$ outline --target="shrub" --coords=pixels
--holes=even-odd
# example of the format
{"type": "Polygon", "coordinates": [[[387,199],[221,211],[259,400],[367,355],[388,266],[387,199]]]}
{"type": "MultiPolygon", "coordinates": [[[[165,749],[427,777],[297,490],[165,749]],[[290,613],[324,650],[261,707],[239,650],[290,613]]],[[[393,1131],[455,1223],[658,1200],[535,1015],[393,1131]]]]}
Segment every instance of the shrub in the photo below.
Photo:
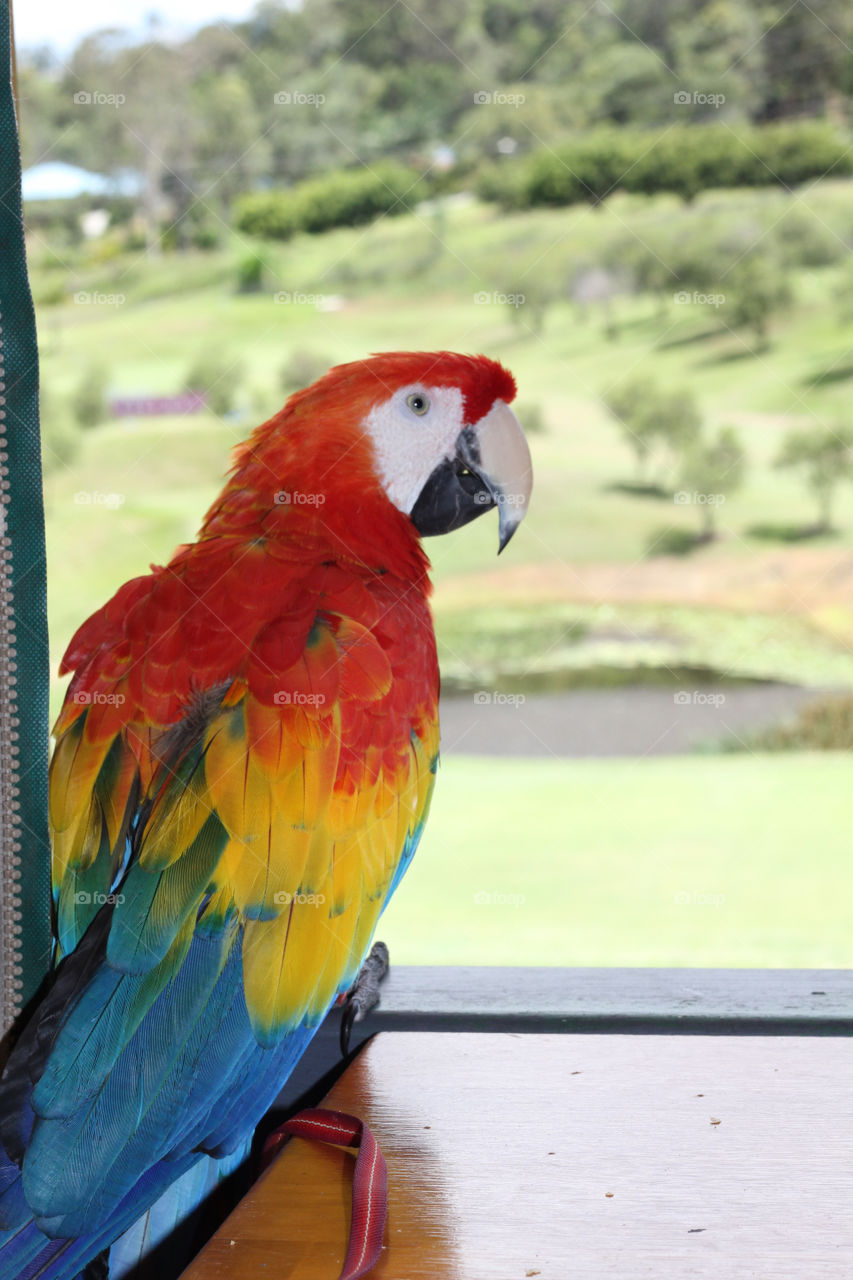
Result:
{"type": "Polygon", "coordinates": [[[696,549],[705,539],[701,536],[690,530],[674,526],[668,526],[654,531],[647,541],[646,552],[647,556],[660,556],[664,555],[681,556],[687,555],[696,549]]]}
{"type": "Polygon", "coordinates": [[[243,233],[264,238],[286,240],[299,231],[318,233],[336,227],[361,225],[385,214],[396,214],[406,211],[405,196],[419,180],[417,172],[386,163],[369,170],[347,170],[304,181],[289,190],[250,194],[239,199],[235,207],[235,226],[243,233]]]}
{"type": "Polygon", "coordinates": [[[396,166],[384,165],[373,170],[347,171],[307,181],[297,189],[297,206],[300,225],[305,231],[317,233],[338,226],[355,226],[370,222],[382,214],[397,214],[407,211],[402,199],[418,179],[418,175],[396,166]]]}
{"type": "Polygon", "coordinates": [[[227,352],[220,349],[206,349],[199,353],[188,370],[183,386],[186,391],[203,392],[208,410],[222,418],[234,409],[237,394],[244,375],[243,367],[231,359],[227,352]]]}
{"type": "Polygon", "coordinates": [[[46,475],[69,464],[76,454],[79,443],[79,433],[71,422],[67,408],[59,398],[46,390],[42,385],[39,392],[40,433],[42,448],[42,467],[46,475]]]}
{"type": "Polygon", "coordinates": [[[786,543],[793,543],[825,536],[828,530],[823,523],[807,525],[788,522],[760,522],[745,528],[746,535],[760,540],[775,541],[786,543]]]}
{"type": "Polygon", "coordinates": [[[288,240],[300,229],[296,212],[296,204],[291,192],[260,192],[241,196],[235,203],[235,227],[242,233],[264,239],[288,240]]]}
{"type": "Polygon", "coordinates": [[[785,263],[790,266],[819,267],[831,265],[845,257],[847,250],[843,242],[824,224],[803,209],[794,207],[788,211],[775,227],[775,237],[785,263]]]}
{"type": "Polygon", "coordinates": [[[801,708],[793,720],[750,735],[745,741],[726,744],[730,750],[746,749],[753,751],[812,750],[853,750],[853,694],[823,696],[801,708]]]}
{"type": "Polygon", "coordinates": [[[85,370],[79,383],[71,398],[71,409],[74,420],[80,427],[89,428],[96,426],[105,421],[108,415],[107,396],[108,374],[102,366],[92,364],[85,370]]]}
{"type": "Polygon", "coordinates": [[[526,191],[524,166],[518,161],[505,160],[486,164],[480,169],[473,184],[476,195],[482,202],[500,204],[504,209],[513,210],[528,207],[529,201],[526,191]]]}
{"type": "Polygon", "coordinates": [[[237,292],[243,294],[260,292],[263,286],[265,267],[263,259],[257,253],[250,253],[238,261],[236,273],[237,277],[236,286],[237,292]]]}
{"type": "Polygon", "coordinates": [[[839,176],[853,172],[853,162],[846,145],[831,126],[821,121],[803,121],[734,130],[718,125],[679,126],[659,135],[646,131],[602,129],[574,138],[558,150],[544,149],[517,161],[508,161],[499,166],[504,184],[499,183],[495,170],[482,174],[478,194],[504,202],[503,187],[508,191],[507,203],[518,208],[586,202],[597,203],[615,188],[649,195],[669,191],[690,199],[708,188],[775,185],[791,187],[830,171],[839,176]]]}
{"type": "Polygon", "coordinates": [[[192,232],[191,241],[193,247],[201,251],[211,251],[217,249],[221,242],[221,234],[218,226],[211,221],[199,224],[192,232]]]}
{"type": "Polygon", "coordinates": [[[795,186],[810,179],[822,177],[831,171],[834,177],[849,175],[853,169],[850,157],[834,129],[827,122],[813,120],[809,121],[789,121],[755,130],[749,135],[759,162],[764,165],[771,175],[766,181],[776,181],[785,186],[795,186]]]}
{"type": "Polygon", "coordinates": [[[286,359],[280,370],[280,387],[287,394],[311,385],[332,367],[335,361],[325,356],[306,349],[294,349],[286,359]]]}
{"type": "Polygon", "coordinates": [[[534,402],[521,402],[513,404],[513,409],[527,435],[541,435],[547,432],[547,424],[541,404],[534,402]]]}

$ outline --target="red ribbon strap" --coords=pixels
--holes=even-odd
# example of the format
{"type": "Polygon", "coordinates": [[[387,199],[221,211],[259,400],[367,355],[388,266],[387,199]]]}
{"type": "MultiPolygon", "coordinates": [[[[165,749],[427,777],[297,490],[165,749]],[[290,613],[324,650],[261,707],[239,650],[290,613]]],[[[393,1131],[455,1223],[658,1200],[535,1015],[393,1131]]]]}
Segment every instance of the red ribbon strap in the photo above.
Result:
{"type": "Polygon", "coordinates": [[[368,1126],[357,1117],[327,1109],[309,1108],[298,1113],[273,1133],[263,1145],[262,1164],[265,1169],[289,1135],[339,1146],[358,1148],[353,1179],[351,1228],[347,1253],[338,1280],[357,1280],[368,1273],[380,1258],[387,1211],[387,1165],[374,1136],[368,1126]]]}

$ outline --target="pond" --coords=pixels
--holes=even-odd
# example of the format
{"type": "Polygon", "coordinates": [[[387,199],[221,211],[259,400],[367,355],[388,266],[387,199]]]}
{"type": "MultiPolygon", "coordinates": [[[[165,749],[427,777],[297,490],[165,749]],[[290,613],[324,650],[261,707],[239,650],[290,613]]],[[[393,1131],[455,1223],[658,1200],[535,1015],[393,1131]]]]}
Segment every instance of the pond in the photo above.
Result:
{"type": "Polygon", "coordinates": [[[771,726],[794,716],[799,709],[828,691],[775,683],[719,684],[679,688],[636,685],[605,689],[579,689],[548,693],[505,693],[490,691],[441,698],[442,752],[478,755],[587,757],[679,754],[771,726]]]}

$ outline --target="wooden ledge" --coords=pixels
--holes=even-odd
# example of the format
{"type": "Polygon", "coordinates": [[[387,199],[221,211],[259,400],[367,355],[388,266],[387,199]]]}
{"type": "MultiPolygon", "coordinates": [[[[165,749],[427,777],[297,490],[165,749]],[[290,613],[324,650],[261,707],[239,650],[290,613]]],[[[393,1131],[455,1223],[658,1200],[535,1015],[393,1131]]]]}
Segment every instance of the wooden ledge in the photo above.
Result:
{"type": "MultiPolygon", "coordinates": [[[[373,1275],[378,1280],[563,1280],[579,1278],[738,1280],[771,1275],[777,1280],[845,1279],[853,1274],[853,1090],[853,1040],[837,1037],[450,1034],[397,1033],[372,1040],[330,1092],[324,1104],[362,1116],[372,1127],[388,1160],[390,1185],[387,1247],[373,1275]]],[[[335,1280],[346,1248],[353,1160],[349,1154],[294,1139],[184,1275],[187,1280],[335,1280]]]]}

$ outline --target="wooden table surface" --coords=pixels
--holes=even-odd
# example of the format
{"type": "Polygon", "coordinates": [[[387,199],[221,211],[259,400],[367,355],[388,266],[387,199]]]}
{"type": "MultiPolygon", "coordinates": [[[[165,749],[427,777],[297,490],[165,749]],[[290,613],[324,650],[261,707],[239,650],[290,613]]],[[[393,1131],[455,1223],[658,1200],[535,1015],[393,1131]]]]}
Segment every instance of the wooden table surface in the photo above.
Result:
{"type": "MultiPolygon", "coordinates": [[[[329,1094],[324,1105],[360,1115],[372,1126],[388,1161],[390,1185],[386,1249],[372,1276],[379,1280],[603,1280],[607,1279],[810,1280],[853,1277],[853,1040],[833,1037],[777,1037],[387,1033],[374,1038],[329,1094]]],[[[294,1139],[184,1275],[184,1280],[336,1280],[348,1234],[352,1155],[294,1139]]]]}

